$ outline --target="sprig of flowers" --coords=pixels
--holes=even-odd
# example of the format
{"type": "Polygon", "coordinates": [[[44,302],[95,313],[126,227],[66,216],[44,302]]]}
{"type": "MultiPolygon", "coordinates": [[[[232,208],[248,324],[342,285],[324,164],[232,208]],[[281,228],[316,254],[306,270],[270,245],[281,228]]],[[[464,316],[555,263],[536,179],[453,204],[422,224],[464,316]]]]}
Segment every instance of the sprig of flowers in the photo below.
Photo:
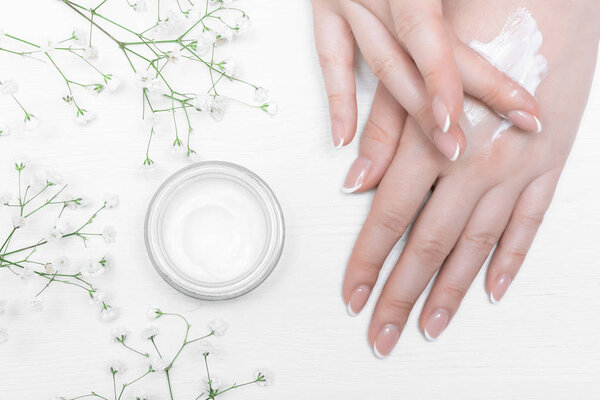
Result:
{"type": "MultiPolygon", "coordinates": [[[[5,271],[10,273],[26,282],[36,279],[43,284],[37,293],[29,299],[30,306],[35,310],[41,310],[42,306],[41,295],[51,286],[59,285],[76,287],[84,291],[94,304],[98,306],[102,319],[109,320],[115,317],[115,310],[106,300],[104,294],[89,280],[105,272],[110,267],[110,259],[107,255],[89,260],[75,272],[71,269],[70,260],[62,255],[51,260],[44,256],[38,256],[39,250],[53,244],[71,239],[79,239],[85,248],[91,236],[103,237],[106,243],[113,242],[115,235],[114,228],[106,228],[100,233],[89,228],[103,210],[118,206],[118,197],[108,194],[100,206],[84,222],[74,225],[66,218],[70,211],[88,206],[90,202],[86,197],[65,194],[68,185],[62,183],[62,178],[55,173],[49,172],[32,174],[30,183],[24,184],[28,161],[15,161],[14,167],[18,175],[18,186],[16,196],[8,193],[0,195],[0,207],[11,214],[10,224],[6,238],[0,242],[0,272],[5,271]],[[49,226],[45,235],[37,240],[26,244],[13,246],[16,239],[24,231],[31,220],[45,215],[47,220],[53,213],[56,219],[49,226]]],[[[0,331],[0,343],[3,336],[0,331]]]]}
{"type": "Polygon", "coordinates": [[[109,399],[120,400],[124,399],[147,400],[151,398],[140,386],[145,381],[153,377],[164,376],[170,399],[175,400],[172,376],[175,364],[180,358],[183,351],[193,345],[197,348],[198,359],[201,363],[206,375],[202,382],[204,389],[194,400],[212,400],[223,394],[245,386],[254,385],[265,386],[271,383],[271,377],[263,370],[257,370],[251,379],[243,382],[225,385],[215,376],[211,372],[209,365],[209,356],[215,352],[215,347],[206,340],[211,337],[223,335],[227,329],[227,324],[219,319],[211,321],[208,325],[208,332],[194,338],[190,334],[191,324],[182,314],[165,312],[153,307],[148,312],[148,317],[154,321],[158,319],[165,320],[170,318],[182,320],[185,327],[181,344],[176,352],[172,355],[168,356],[162,353],[155,338],[159,335],[159,330],[155,325],[145,329],[141,332],[141,338],[151,344],[147,350],[140,350],[133,347],[130,343],[130,331],[124,328],[117,328],[113,329],[111,336],[114,341],[136,357],[142,357],[146,362],[147,367],[136,374],[134,379],[126,380],[122,378],[127,366],[120,360],[114,360],[110,362],[107,369],[112,379],[111,389],[104,394],[94,391],[84,395],[75,397],[54,397],[58,400],[72,400],[84,398],[109,399]]]}
{"type": "MultiPolygon", "coordinates": [[[[18,86],[14,80],[10,79],[4,81],[0,81],[0,94],[10,98],[17,104],[19,108],[24,114],[23,120],[25,129],[30,130],[37,128],[39,124],[39,120],[29,111],[25,107],[21,101],[17,98],[16,94],[18,91],[18,86]]],[[[10,126],[4,122],[0,122],[0,136],[7,136],[11,134],[10,126]]]]}
{"type": "MultiPolygon", "coordinates": [[[[43,43],[37,43],[0,31],[0,40],[5,39],[29,47],[26,51],[0,46],[0,51],[40,59],[51,64],[65,82],[68,92],[62,99],[74,108],[77,121],[87,123],[93,115],[77,101],[74,88],[85,89],[94,93],[100,93],[117,86],[119,81],[115,75],[103,72],[96,64],[99,49],[93,44],[96,31],[111,39],[121,51],[133,73],[142,98],[142,117],[148,126],[148,138],[145,148],[144,166],[152,167],[155,163],[150,154],[153,137],[160,130],[159,123],[163,114],[167,115],[173,127],[174,136],[171,146],[176,150],[182,150],[188,158],[195,158],[196,152],[192,147],[190,138],[194,130],[192,123],[192,113],[209,114],[217,122],[223,118],[228,103],[234,101],[273,115],[277,113],[277,104],[268,101],[268,90],[240,78],[235,59],[219,57],[219,47],[245,32],[251,22],[245,11],[233,6],[233,0],[186,0],[184,6],[180,0],[171,1],[175,9],[164,11],[169,6],[158,0],[146,29],[137,30],[105,13],[109,0],[98,0],[96,7],[87,7],[74,0],[59,0],[88,22],[89,32],[74,30],[70,37],[60,41],[47,40],[43,43]],[[60,67],[55,55],[62,52],[79,58],[99,76],[98,81],[80,82],[73,79],[60,67]],[[188,82],[182,87],[175,82],[176,75],[170,67],[175,64],[184,64],[204,72],[204,87],[197,82],[188,82]],[[229,93],[227,82],[240,85],[249,88],[252,100],[240,99],[229,93]]],[[[127,0],[133,12],[143,13],[149,10],[146,0],[127,0]]]]}

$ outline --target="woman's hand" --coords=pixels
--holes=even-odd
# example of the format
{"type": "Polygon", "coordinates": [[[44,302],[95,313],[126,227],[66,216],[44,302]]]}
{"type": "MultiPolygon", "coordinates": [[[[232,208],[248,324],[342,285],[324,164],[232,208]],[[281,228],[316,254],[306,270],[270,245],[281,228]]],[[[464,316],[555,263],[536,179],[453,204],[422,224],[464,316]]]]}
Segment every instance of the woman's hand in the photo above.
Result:
{"type": "MultiPolygon", "coordinates": [[[[541,51],[549,61],[549,73],[537,91],[545,127],[542,135],[527,135],[512,127],[493,142],[492,131],[500,119],[491,112],[484,122],[476,126],[463,125],[470,144],[463,158],[458,163],[448,163],[420,132],[420,126],[410,117],[404,125],[393,109],[399,107],[381,85],[370,118],[361,144],[360,155],[349,175],[363,175],[359,192],[379,184],[370,212],[360,233],[350,258],[343,287],[343,296],[351,314],[359,313],[367,301],[386,257],[414,218],[433,185],[433,192],[416,219],[407,243],[378,300],[369,329],[369,340],[378,356],[388,356],[397,342],[414,304],[436,272],[440,271],[421,312],[420,327],[426,338],[433,340],[441,334],[456,312],[467,290],[493,248],[497,244],[487,272],[486,288],[492,303],[500,300],[517,274],[544,216],[572,145],[587,98],[598,50],[600,3],[590,1],[541,3],[538,8],[532,0],[531,9],[546,39],[541,51]],[[397,149],[380,144],[399,142],[397,149]],[[379,126],[377,133],[368,133],[371,126],[379,126]]],[[[489,35],[489,25],[500,29],[507,15],[517,8],[488,13],[489,2],[464,1],[453,3],[450,20],[454,26],[461,26],[462,34],[469,38],[489,35]]]]}
{"type": "MultiPolygon", "coordinates": [[[[313,0],[316,43],[329,98],[333,140],[336,148],[350,143],[356,131],[356,113],[355,82],[353,70],[355,40],[370,67],[401,107],[396,111],[405,116],[403,109],[417,121],[422,131],[448,159],[455,161],[466,147],[465,137],[458,124],[463,108],[463,91],[483,101],[502,115],[520,115],[512,123],[527,131],[536,132],[540,124],[539,108],[534,98],[524,89],[501,73],[466,45],[459,41],[448,27],[443,18],[441,0],[313,0]]],[[[386,100],[377,98],[374,103],[380,104],[386,100]]]]}

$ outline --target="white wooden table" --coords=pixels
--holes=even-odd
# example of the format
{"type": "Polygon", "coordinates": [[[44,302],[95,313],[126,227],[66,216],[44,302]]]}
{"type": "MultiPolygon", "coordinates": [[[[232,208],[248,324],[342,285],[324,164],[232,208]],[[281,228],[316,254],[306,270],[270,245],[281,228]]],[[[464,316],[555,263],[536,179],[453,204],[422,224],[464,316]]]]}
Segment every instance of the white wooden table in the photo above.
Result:
{"type": "MultiPolygon", "coordinates": [[[[125,86],[118,94],[103,96],[87,101],[100,118],[84,129],[73,122],[70,113],[58,99],[65,89],[55,72],[45,65],[0,54],[0,79],[15,78],[20,84],[20,95],[44,122],[36,132],[18,132],[0,140],[0,191],[11,189],[15,179],[10,164],[15,154],[26,154],[39,165],[59,169],[74,188],[97,198],[107,191],[120,194],[121,206],[99,220],[116,226],[119,241],[110,248],[117,266],[98,281],[121,309],[121,317],[111,324],[100,322],[79,291],[48,289],[43,313],[28,313],[20,281],[9,274],[0,274],[0,297],[10,301],[8,313],[0,318],[0,325],[10,329],[10,341],[0,347],[0,400],[43,399],[58,394],[70,397],[96,390],[110,393],[111,381],[105,367],[111,358],[131,358],[108,339],[112,326],[125,325],[136,333],[148,324],[145,314],[149,303],[188,315],[197,329],[217,315],[230,322],[228,334],[214,343],[223,347],[215,362],[215,371],[226,379],[250,375],[256,367],[266,366],[274,372],[275,384],[268,389],[250,388],[226,396],[241,399],[367,398],[372,399],[599,399],[600,393],[600,273],[598,251],[600,243],[600,135],[600,79],[596,79],[580,132],[551,208],[521,273],[502,303],[494,307],[486,300],[481,273],[449,329],[437,343],[427,343],[417,330],[417,313],[413,313],[393,357],[384,361],[376,360],[366,342],[369,311],[354,319],[347,317],[339,291],[346,261],[373,195],[347,196],[340,191],[344,176],[356,153],[356,143],[338,152],[330,142],[327,102],[313,45],[310,2],[245,0],[241,3],[253,18],[253,29],[238,47],[244,76],[269,87],[281,110],[276,119],[242,107],[231,107],[224,121],[218,125],[206,119],[194,140],[202,160],[218,159],[240,163],[262,176],[273,187],[283,206],[288,227],[284,255],[272,276],[256,291],[236,300],[218,303],[200,302],[176,292],[159,277],[149,262],[143,242],[143,222],[147,201],[164,178],[186,164],[180,156],[168,152],[169,135],[158,136],[154,150],[159,166],[153,175],[141,175],[139,168],[147,133],[139,119],[139,91],[124,76],[125,86]]],[[[80,20],[58,2],[3,2],[0,6],[0,27],[38,40],[47,35],[66,36],[80,20]]],[[[202,370],[198,357],[189,356],[174,373],[177,399],[191,399],[197,392],[202,370]]],[[[376,81],[362,66],[359,70],[360,121],[364,122],[376,81]]],[[[103,52],[100,64],[113,71],[126,71],[126,65],[116,48],[103,52]]],[[[21,117],[7,99],[0,99],[0,115],[14,123],[21,117]]],[[[163,381],[154,398],[167,399],[163,381]]],[[[161,336],[164,346],[172,339],[161,336]]]]}

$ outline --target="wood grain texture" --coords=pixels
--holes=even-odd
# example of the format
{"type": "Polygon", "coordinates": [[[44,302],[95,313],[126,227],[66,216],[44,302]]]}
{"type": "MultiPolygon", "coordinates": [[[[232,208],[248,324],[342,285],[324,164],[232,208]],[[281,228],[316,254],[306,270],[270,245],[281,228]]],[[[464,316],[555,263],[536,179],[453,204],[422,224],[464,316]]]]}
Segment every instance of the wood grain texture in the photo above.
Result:
{"type": "MultiPolygon", "coordinates": [[[[74,123],[59,96],[65,91],[62,83],[47,66],[0,54],[0,79],[13,78],[20,83],[20,96],[44,122],[36,132],[18,132],[0,140],[0,192],[10,189],[15,182],[9,164],[15,154],[26,154],[40,165],[57,169],[78,189],[97,197],[109,191],[120,194],[122,206],[101,220],[116,227],[119,241],[111,247],[117,266],[99,281],[121,308],[121,318],[111,325],[99,322],[81,294],[74,290],[48,290],[45,311],[40,314],[27,313],[19,281],[5,274],[0,276],[0,297],[12,301],[7,314],[0,317],[0,325],[8,327],[12,338],[0,350],[0,400],[46,399],[55,394],[73,396],[95,390],[111,392],[107,361],[127,354],[109,340],[110,327],[124,324],[136,333],[148,324],[144,313],[149,303],[188,315],[199,330],[215,315],[230,321],[229,333],[214,343],[223,347],[214,364],[218,375],[229,378],[250,375],[256,367],[266,366],[275,373],[275,385],[267,389],[249,388],[227,397],[241,399],[369,398],[378,399],[600,399],[600,271],[597,252],[600,239],[600,135],[600,79],[596,79],[578,137],[551,208],[522,271],[502,303],[494,307],[487,301],[480,273],[448,331],[435,343],[426,342],[417,329],[418,312],[412,315],[393,357],[384,361],[375,360],[366,342],[368,311],[356,319],[347,317],[341,298],[341,280],[349,253],[369,206],[372,194],[348,196],[339,191],[346,172],[357,152],[356,143],[336,152],[329,138],[328,108],[313,44],[310,2],[297,0],[271,2],[243,0],[253,20],[253,31],[237,46],[244,77],[268,86],[281,109],[278,117],[272,119],[258,112],[232,106],[222,124],[199,120],[195,144],[202,160],[219,159],[238,163],[255,171],[271,185],[283,205],[287,224],[287,238],[283,258],[272,276],[259,289],[240,299],[219,303],[201,302],[181,295],[164,282],[151,267],[143,244],[143,218],[149,198],[165,177],[186,164],[168,151],[169,133],[159,136],[154,150],[160,167],[150,177],[139,172],[147,132],[139,120],[139,95],[132,80],[123,76],[125,87],[119,93],[88,100],[88,106],[98,112],[99,120],[84,129],[74,123]]],[[[0,25],[7,31],[22,32],[33,38],[68,35],[81,21],[58,2],[2,2],[0,6],[0,25]]],[[[190,399],[197,391],[202,371],[199,356],[190,356],[174,374],[177,399],[190,399]]],[[[376,82],[363,65],[358,69],[360,122],[364,123],[376,82]]],[[[107,70],[126,71],[126,66],[117,50],[103,47],[101,61],[107,70]]],[[[11,102],[0,98],[0,115],[14,123],[20,119],[11,102]]],[[[172,346],[174,338],[162,335],[163,346],[172,346]]],[[[156,389],[156,398],[167,399],[164,387],[156,389]]]]}

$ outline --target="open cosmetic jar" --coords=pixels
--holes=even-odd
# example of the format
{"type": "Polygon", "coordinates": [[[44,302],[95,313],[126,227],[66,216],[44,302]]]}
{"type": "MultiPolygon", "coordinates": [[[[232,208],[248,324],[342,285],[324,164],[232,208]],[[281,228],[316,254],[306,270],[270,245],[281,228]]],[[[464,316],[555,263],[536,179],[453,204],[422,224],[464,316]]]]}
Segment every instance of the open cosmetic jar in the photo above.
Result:
{"type": "Polygon", "coordinates": [[[149,204],[145,222],[145,241],[149,256],[159,274],[172,286],[183,293],[204,300],[222,300],[238,297],[252,290],[265,280],[275,267],[282,253],[284,241],[284,218],[279,202],[271,189],[261,178],[244,167],[226,162],[211,161],[193,164],[175,173],[160,186],[149,204]]]}

